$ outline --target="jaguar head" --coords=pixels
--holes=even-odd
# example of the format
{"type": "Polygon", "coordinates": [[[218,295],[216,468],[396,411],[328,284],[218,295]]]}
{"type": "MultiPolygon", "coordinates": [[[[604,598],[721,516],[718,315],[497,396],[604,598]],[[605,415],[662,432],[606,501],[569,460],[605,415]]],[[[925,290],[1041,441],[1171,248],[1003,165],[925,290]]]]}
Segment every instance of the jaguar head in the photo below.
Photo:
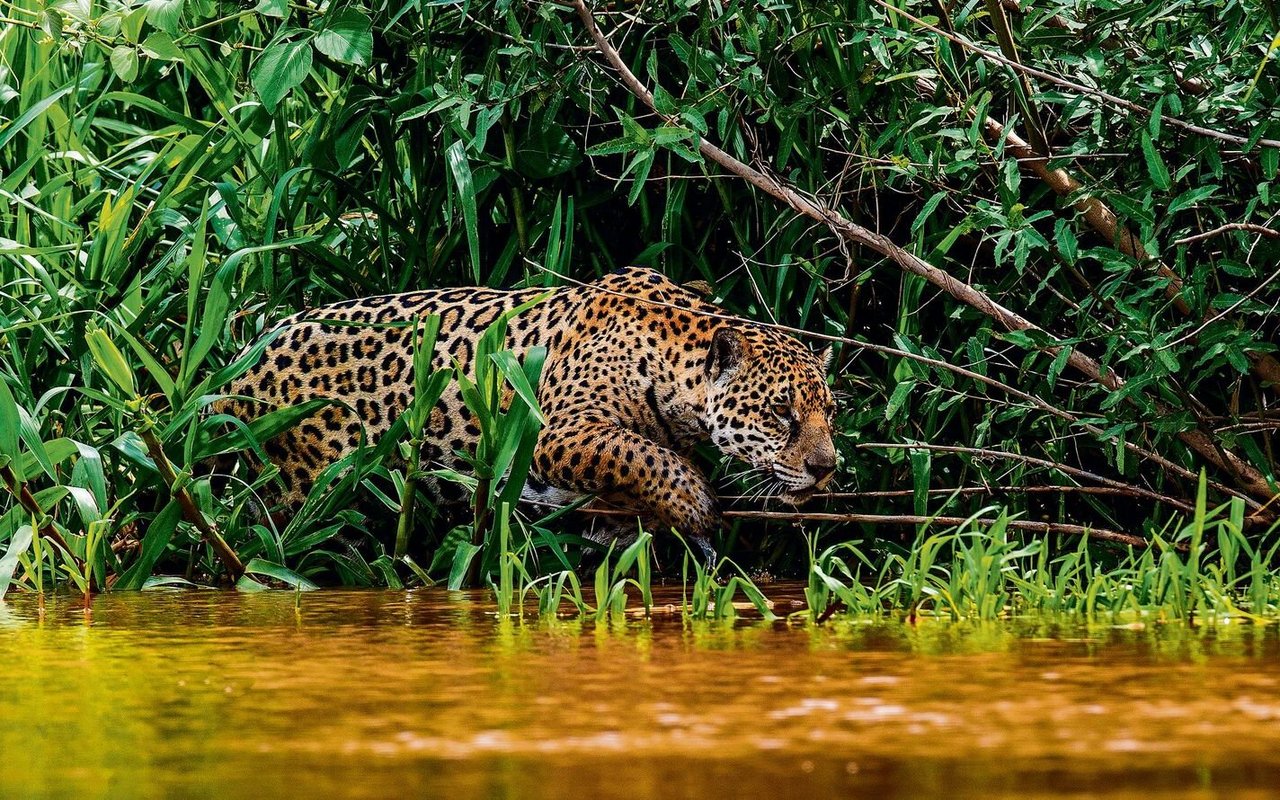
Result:
{"type": "Polygon", "coordinates": [[[836,403],[825,377],[830,358],[830,348],[817,356],[797,341],[771,329],[729,324],[714,330],[704,368],[707,391],[707,422],[711,438],[722,452],[742,460],[775,482],[767,486],[783,501],[797,505],[828,485],[838,467],[831,425],[836,403]]]}

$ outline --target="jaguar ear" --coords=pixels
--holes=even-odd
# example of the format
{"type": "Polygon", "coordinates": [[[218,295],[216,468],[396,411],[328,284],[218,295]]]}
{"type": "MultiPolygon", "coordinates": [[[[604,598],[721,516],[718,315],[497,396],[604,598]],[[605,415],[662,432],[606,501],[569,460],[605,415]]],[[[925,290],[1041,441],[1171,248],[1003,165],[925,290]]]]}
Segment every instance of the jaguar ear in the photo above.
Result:
{"type": "Polygon", "coordinates": [[[718,382],[732,375],[740,367],[747,345],[745,338],[741,332],[724,325],[714,332],[705,363],[705,373],[713,382],[718,382]]]}
{"type": "Polygon", "coordinates": [[[834,354],[832,345],[829,345],[819,353],[818,358],[822,366],[823,371],[826,372],[830,370],[834,354]]]}

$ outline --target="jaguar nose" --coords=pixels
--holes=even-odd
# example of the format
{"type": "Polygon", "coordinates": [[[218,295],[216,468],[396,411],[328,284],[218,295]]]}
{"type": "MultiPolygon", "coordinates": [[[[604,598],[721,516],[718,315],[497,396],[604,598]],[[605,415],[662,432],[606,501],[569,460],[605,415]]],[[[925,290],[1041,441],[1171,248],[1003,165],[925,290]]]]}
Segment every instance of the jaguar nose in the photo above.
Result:
{"type": "Polygon", "coordinates": [[[816,484],[820,484],[833,475],[836,469],[836,463],[832,460],[818,460],[816,461],[806,461],[805,466],[808,473],[813,477],[816,484]]]}

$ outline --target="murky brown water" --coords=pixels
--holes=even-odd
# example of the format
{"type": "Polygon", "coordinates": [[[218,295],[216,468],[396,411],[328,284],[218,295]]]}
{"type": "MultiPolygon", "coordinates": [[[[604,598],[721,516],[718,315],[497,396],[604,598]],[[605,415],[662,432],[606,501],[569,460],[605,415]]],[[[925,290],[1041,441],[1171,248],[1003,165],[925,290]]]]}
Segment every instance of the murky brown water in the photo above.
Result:
{"type": "Polygon", "coordinates": [[[654,797],[1271,797],[1280,786],[1280,640],[1275,629],[1232,625],[1205,632],[1171,624],[1135,629],[1044,624],[845,624],[823,629],[758,623],[685,625],[676,615],[599,627],[589,622],[499,623],[485,601],[436,592],[326,592],[305,595],[297,613],[291,593],[157,592],[99,597],[89,619],[67,599],[51,605],[42,623],[30,598],[12,597],[0,607],[0,797],[263,797],[267,796],[654,797]]]}

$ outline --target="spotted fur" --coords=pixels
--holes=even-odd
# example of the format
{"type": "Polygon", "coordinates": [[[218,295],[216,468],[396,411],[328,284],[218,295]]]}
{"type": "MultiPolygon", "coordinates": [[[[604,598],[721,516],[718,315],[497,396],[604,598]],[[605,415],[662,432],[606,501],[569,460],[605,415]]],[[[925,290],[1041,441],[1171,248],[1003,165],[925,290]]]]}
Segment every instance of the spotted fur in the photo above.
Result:
{"type": "MultiPolygon", "coordinates": [[[[708,316],[725,312],[652,270],[629,267],[586,286],[558,289],[510,321],[506,345],[520,358],[538,344],[549,350],[537,395],[548,422],[540,434],[525,498],[563,502],[587,494],[637,513],[649,526],[674,527],[705,547],[722,522],[715,492],[688,455],[697,443],[708,441],[775,480],[784,500],[798,502],[828,483],[837,465],[830,424],[835,402],[825,379],[825,363],[797,341],[770,328],[708,316]]],[[[287,489],[285,505],[298,506],[323,469],[367,441],[375,444],[407,406],[413,391],[411,330],[404,322],[432,313],[442,317],[433,360],[435,368],[457,363],[469,371],[479,336],[499,316],[546,291],[467,288],[415,292],[341,302],[299,314],[283,321],[255,367],[235,382],[223,409],[247,421],[272,408],[325,397],[339,400],[266,444],[267,455],[279,466],[287,489]]],[[[481,429],[452,386],[431,413],[427,434],[430,465],[466,471],[455,451],[474,452],[481,429]]],[[[430,485],[437,498],[445,498],[446,486],[430,485]]]]}

